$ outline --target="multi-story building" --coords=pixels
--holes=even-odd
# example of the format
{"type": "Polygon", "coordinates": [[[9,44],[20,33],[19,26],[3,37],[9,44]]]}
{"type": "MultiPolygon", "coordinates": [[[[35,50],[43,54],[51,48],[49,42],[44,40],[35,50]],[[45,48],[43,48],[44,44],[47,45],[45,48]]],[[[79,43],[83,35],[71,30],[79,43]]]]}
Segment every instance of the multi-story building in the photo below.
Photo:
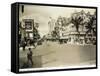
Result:
{"type": "MultiPolygon", "coordinates": [[[[96,17],[93,21],[93,24],[90,25],[92,28],[92,32],[87,33],[88,30],[90,30],[85,27],[89,25],[86,23],[88,23],[89,19],[88,21],[87,18],[88,19],[84,14],[84,20],[85,18],[86,20],[82,21],[84,22],[83,24],[82,22],[79,26],[78,24],[79,27],[77,32],[76,26],[72,23],[65,23],[65,25],[63,25],[63,20],[62,22],[63,18],[64,17],[58,17],[56,24],[57,25],[53,28],[57,27],[58,28],[59,36],[58,36],[60,41],[65,42],[71,44],[94,44],[92,43],[96,42],[96,17]],[[85,22],[83,21],[86,21],[87,20],[87,21],[88,22],[85,22]]],[[[67,17],[66,20],[67,22],[67,17]]]]}
{"type": "Polygon", "coordinates": [[[51,34],[54,29],[55,25],[55,20],[50,17],[50,19],[48,23],[49,30],[49,34],[51,34]]]}

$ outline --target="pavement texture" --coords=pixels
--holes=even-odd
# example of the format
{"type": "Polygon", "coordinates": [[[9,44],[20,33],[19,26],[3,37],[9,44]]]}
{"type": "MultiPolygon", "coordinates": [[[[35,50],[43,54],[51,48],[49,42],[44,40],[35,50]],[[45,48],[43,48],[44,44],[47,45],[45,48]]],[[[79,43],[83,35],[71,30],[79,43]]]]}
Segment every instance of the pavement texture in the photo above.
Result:
{"type": "Polygon", "coordinates": [[[96,63],[96,46],[94,45],[76,45],[64,44],[60,44],[57,42],[48,42],[50,41],[46,42],[45,40],[42,45],[38,45],[36,48],[32,47],[33,57],[32,55],[33,65],[30,64],[32,63],[28,63],[27,60],[27,54],[28,50],[27,48],[29,47],[26,47],[26,49],[24,52],[20,47],[19,54],[19,64],[21,69],[26,68],[34,68],[49,67],[56,67],[71,66],[87,65],[95,65],[96,63]]]}

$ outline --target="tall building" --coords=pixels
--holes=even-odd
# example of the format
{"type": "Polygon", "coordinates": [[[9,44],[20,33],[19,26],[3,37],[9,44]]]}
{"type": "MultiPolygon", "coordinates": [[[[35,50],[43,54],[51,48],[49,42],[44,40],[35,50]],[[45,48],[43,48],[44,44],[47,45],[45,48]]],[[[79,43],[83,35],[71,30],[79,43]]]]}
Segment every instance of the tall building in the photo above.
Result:
{"type": "Polygon", "coordinates": [[[49,29],[49,34],[51,34],[54,29],[55,25],[55,20],[50,17],[50,19],[48,23],[49,29]]]}

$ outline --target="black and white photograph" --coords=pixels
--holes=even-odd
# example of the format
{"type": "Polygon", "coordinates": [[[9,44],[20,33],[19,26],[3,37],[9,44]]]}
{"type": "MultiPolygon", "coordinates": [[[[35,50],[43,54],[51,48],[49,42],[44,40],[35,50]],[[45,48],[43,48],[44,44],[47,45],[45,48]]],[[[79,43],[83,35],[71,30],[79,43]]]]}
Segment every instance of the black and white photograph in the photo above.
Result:
{"type": "Polygon", "coordinates": [[[19,75],[20,76],[100,76],[100,47],[100,33],[100,0],[2,0],[0,3],[0,55],[0,76],[15,76],[19,75]]]}
{"type": "Polygon", "coordinates": [[[18,33],[19,59],[19,71],[28,71],[41,70],[60,69],[80,68],[96,67],[96,58],[97,36],[97,13],[96,8],[86,7],[81,7],[67,6],[69,7],[52,6],[34,5],[35,4],[30,5],[26,4],[19,4],[19,28],[18,33]]]}

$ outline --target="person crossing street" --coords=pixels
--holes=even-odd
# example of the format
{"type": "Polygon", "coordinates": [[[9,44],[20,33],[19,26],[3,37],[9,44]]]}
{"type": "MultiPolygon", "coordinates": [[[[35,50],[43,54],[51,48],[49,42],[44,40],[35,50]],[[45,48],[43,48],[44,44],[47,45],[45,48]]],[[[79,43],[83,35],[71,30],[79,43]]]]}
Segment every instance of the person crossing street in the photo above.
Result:
{"type": "Polygon", "coordinates": [[[31,48],[29,48],[27,55],[28,63],[32,62],[30,63],[33,65],[32,55],[33,55],[31,48]]]}

